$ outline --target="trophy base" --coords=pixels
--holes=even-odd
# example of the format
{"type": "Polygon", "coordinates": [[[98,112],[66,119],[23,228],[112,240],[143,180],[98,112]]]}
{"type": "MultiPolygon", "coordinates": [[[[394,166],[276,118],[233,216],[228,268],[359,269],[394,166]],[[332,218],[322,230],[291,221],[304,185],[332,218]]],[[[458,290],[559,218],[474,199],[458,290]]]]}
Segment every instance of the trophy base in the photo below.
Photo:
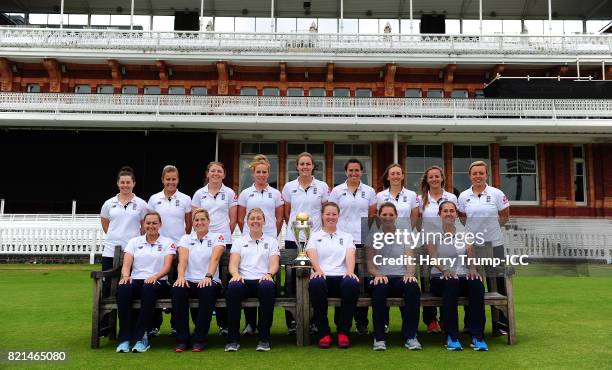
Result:
{"type": "Polygon", "coordinates": [[[310,268],[312,267],[311,262],[309,258],[305,256],[298,256],[295,260],[294,258],[294,263],[293,267],[296,268],[310,268]]]}

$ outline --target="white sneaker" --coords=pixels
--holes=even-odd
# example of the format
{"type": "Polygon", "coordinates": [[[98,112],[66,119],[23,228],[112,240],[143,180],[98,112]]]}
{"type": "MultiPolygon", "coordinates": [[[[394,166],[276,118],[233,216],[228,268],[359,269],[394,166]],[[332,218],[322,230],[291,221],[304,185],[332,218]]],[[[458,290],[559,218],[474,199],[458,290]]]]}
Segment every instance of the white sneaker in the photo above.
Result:
{"type": "Polygon", "coordinates": [[[373,347],[371,348],[375,351],[385,351],[386,349],[386,343],[383,339],[383,341],[378,341],[374,340],[373,347]]]}
{"type": "Polygon", "coordinates": [[[255,333],[255,331],[253,327],[249,324],[248,323],[242,332],[242,335],[254,335],[255,333]]]}

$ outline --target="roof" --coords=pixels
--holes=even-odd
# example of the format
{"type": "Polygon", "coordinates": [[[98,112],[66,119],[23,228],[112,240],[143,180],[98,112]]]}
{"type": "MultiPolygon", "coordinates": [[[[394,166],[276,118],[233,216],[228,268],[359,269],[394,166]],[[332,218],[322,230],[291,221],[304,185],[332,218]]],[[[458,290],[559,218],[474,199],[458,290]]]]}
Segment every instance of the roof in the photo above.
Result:
{"type": "MultiPolygon", "coordinates": [[[[483,19],[548,19],[548,0],[483,0],[483,19]]],[[[344,18],[355,18],[408,19],[410,0],[344,0],[344,18]]],[[[553,19],[578,20],[612,20],[612,0],[553,0],[553,19]]],[[[288,17],[339,18],[340,10],[340,0],[275,0],[275,15],[279,18],[288,17]]],[[[446,14],[448,19],[479,19],[479,0],[413,0],[413,15],[415,19],[424,13],[446,14]]],[[[227,16],[270,17],[271,0],[204,0],[205,16],[227,16]]],[[[65,0],[64,13],[91,14],[130,14],[130,0],[65,0]]],[[[199,12],[200,0],[135,0],[135,14],[144,15],[174,15],[174,11],[192,11],[199,12]]],[[[59,13],[61,0],[3,0],[2,13],[59,13]]]]}

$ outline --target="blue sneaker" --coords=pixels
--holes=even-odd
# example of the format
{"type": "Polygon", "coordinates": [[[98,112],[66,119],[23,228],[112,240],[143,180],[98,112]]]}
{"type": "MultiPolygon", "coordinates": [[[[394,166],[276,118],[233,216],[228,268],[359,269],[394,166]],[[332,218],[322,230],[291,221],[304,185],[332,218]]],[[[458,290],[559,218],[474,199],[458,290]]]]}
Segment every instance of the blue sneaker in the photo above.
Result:
{"type": "Polygon", "coordinates": [[[137,341],[132,349],[132,352],[136,352],[141,353],[146,352],[150,347],[146,333],[142,338],[141,340],[137,341]]]}
{"type": "Polygon", "coordinates": [[[130,352],[130,350],[129,341],[123,341],[117,346],[116,351],[118,353],[126,353],[130,352]]]}
{"type": "Polygon", "coordinates": [[[482,339],[478,339],[474,337],[473,336],[470,346],[476,351],[488,351],[488,346],[484,340],[482,339]]]}
{"type": "Polygon", "coordinates": [[[459,341],[458,340],[454,340],[449,336],[447,336],[447,340],[446,347],[448,350],[455,351],[460,351],[463,349],[459,341]]]}

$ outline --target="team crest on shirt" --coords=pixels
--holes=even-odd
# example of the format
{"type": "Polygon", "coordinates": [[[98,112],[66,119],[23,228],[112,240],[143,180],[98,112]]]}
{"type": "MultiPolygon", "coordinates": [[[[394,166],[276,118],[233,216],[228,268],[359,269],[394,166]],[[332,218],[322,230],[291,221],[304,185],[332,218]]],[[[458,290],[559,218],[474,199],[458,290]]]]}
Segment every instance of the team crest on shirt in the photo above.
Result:
{"type": "Polygon", "coordinates": [[[225,194],[223,193],[222,192],[221,197],[222,201],[225,201],[225,194]]]}
{"type": "Polygon", "coordinates": [[[268,243],[266,243],[268,242],[264,243],[264,249],[266,249],[267,251],[268,247],[268,243]]]}
{"type": "Polygon", "coordinates": [[[314,187],[313,190],[313,194],[316,195],[318,191],[318,188],[314,187]]]}
{"type": "Polygon", "coordinates": [[[133,210],[137,210],[137,205],[135,202],[132,207],[133,210]]]}
{"type": "Polygon", "coordinates": [[[486,199],[486,201],[488,204],[491,200],[491,196],[488,195],[486,199]]]}
{"type": "Polygon", "coordinates": [[[175,204],[176,207],[179,207],[180,205],[180,200],[178,199],[176,199],[175,204]]]}
{"type": "Polygon", "coordinates": [[[210,249],[212,246],[212,240],[208,240],[207,244],[210,249]]]}
{"type": "Polygon", "coordinates": [[[162,250],[162,246],[158,246],[158,251],[161,252],[162,250]]]}
{"type": "Polygon", "coordinates": [[[343,238],[341,238],[340,237],[339,242],[342,247],[344,245],[343,242],[343,238]]]}
{"type": "Polygon", "coordinates": [[[362,191],[361,194],[361,196],[364,200],[365,198],[365,191],[362,191]]]}
{"type": "Polygon", "coordinates": [[[268,198],[271,199],[272,199],[272,193],[268,193],[268,198]]]}
{"type": "Polygon", "coordinates": [[[403,196],[403,202],[406,203],[407,201],[407,196],[403,196]]]}

